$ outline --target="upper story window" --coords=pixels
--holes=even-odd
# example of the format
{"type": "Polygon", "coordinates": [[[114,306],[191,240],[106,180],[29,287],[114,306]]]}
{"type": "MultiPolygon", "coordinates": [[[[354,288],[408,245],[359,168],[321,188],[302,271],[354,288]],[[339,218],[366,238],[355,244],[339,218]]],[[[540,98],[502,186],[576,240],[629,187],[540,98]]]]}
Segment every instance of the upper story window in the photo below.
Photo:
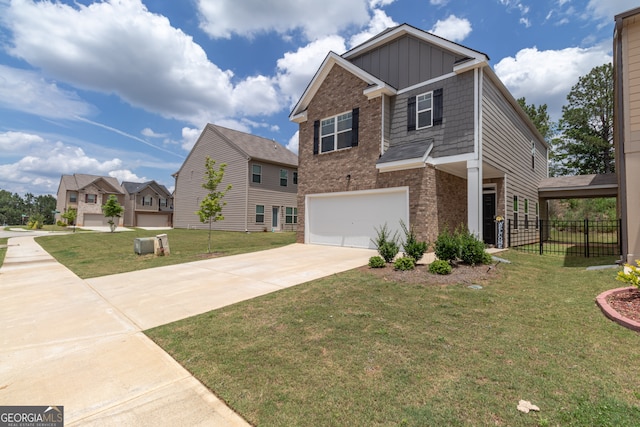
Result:
{"type": "Polygon", "coordinates": [[[518,196],[514,195],[513,198],[513,217],[514,223],[513,227],[514,229],[518,229],[518,215],[519,211],[518,200],[518,196]]]}
{"type": "Polygon", "coordinates": [[[168,205],[168,199],[164,198],[160,198],[159,201],[159,206],[162,207],[167,207],[168,205]]]}
{"type": "Polygon", "coordinates": [[[417,129],[421,129],[424,128],[433,126],[432,117],[432,98],[433,92],[428,93],[417,96],[417,129]]]}
{"type": "Polygon", "coordinates": [[[437,125],[442,124],[443,118],[443,89],[436,89],[436,90],[415,96],[409,97],[407,101],[407,131],[413,131],[428,128],[437,125]]]}
{"type": "Polygon", "coordinates": [[[261,165],[257,165],[256,164],[252,165],[252,182],[255,183],[261,183],[262,170],[261,165]]]}
{"type": "Polygon", "coordinates": [[[94,204],[97,203],[97,195],[95,194],[86,194],[85,197],[85,202],[88,203],[94,204]]]}
{"type": "Polygon", "coordinates": [[[284,169],[281,169],[280,172],[280,186],[286,187],[288,184],[288,171],[284,169]]]}
{"type": "Polygon", "coordinates": [[[78,194],[77,192],[70,192],[69,195],[69,202],[71,203],[75,203],[77,202],[77,198],[78,194]]]}
{"type": "Polygon", "coordinates": [[[298,184],[298,173],[299,172],[295,171],[293,173],[293,184],[296,185],[298,184]]]}
{"type": "Polygon", "coordinates": [[[359,109],[357,108],[349,112],[314,122],[314,154],[331,152],[347,148],[353,147],[358,145],[358,127],[359,109]]]}
{"type": "Polygon", "coordinates": [[[145,206],[152,206],[152,200],[153,200],[151,196],[149,195],[147,196],[143,196],[142,205],[145,206]]]}

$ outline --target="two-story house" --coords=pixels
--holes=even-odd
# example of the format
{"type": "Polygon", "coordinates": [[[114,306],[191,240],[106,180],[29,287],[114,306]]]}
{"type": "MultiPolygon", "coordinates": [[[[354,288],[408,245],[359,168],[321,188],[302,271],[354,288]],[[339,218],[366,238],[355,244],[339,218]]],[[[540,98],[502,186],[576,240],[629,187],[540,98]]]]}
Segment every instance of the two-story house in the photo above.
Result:
{"type": "Polygon", "coordinates": [[[533,228],[540,210],[537,187],[539,181],[547,176],[547,144],[489,65],[487,55],[405,24],[387,30],[342,55],[329,53],[291,113],[290,120],[299,124],[298,242],[373,248],[376,230],[385,224],[392,230],[398,230],[400,221],[414,228],[421,239],[432,242],[446,226],[451,230],[462,224],[490,245],[497,242],[496,216],[506,217],[533,228]]]}
{"type": "Polygon", "coordinates": [[[615,18],[614,47],[613,45],[614,57],[613,67],[614,73],[614,143],[616,155],[616,171],[618,179],[618,207],[622,225],[622,257],[624,262],[634,265],[636,260],[640,258],[640,193],[635,185],[640,181],[640,7],[619,14],[615,18]]]}
{"type": "MultiPolygon", "coordinates": [[[[75,224],[78,226],[109,226],[108,222],[110,218],[105,217],[102,211],[102,207],[106,202],[110,195],[115,195],[119,203],[124,206],[124,201],[125,197],[123,189],[116,178],[105,176],[99,176],[87,174],[75,174],[71,175],[62,175],[57,193],[56,214],[56,220],[61,220],[61,215],[69,209],[75,209],[77,213],[75,224]]],[[[118,226],[124,225],[122,216],[119,220],[118,226]]]]}
{"type": "Polygon", "coordinates": [[[174,228],[208,228],[208,224],[201,223],[195,212],[200,209],[200,203],[208,193],[203,187],[206,169],[205,164],[206,157],[216,160],[216,169],[223,163],[227,165],[220,189],[224,189],[229,184],[233,185],[222,200],[226,203],[222,211],[225,220],[213,223],[213,228],[217,230],[240,231],[295,231],[298,223],[297,193],[298,185],[297,155],[280,144],[272,140],[211,124],[207,124],[179,171],[175,173],[174,210],[174,228]]]}
{"type": "Polygon", "coordinates": [[[124,227],[172,227],[173,205],[173,197],[166,187],[154,181],[150,181],[142,183],[130,182],[125,182],[121,183],[126,193],[124,208],[124,227]]]}

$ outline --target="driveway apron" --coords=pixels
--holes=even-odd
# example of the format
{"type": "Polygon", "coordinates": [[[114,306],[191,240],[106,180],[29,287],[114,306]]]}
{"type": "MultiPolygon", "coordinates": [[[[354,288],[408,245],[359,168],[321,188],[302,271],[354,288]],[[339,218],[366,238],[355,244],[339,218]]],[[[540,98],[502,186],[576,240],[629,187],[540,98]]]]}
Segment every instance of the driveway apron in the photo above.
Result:
{"type": "Polygon", "coordinates": [[[146,329],[365,264],[372,254],[371,250],[294,245],[267,251],[83,280],[58,263],[30,237],[10,238],[4,264],[0,270],[0,323],[3,332],[0,336],[0,405],[64,405],[66,426],[96,425],[144,426],[148,425],[243,426],[248,424],[140,331],[146,329]]]}

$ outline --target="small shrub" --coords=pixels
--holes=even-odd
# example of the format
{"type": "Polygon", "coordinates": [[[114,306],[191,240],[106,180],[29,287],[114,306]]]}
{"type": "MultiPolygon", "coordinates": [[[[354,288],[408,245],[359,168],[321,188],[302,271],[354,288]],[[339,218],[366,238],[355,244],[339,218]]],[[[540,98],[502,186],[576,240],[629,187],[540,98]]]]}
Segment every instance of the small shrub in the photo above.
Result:
{"type": "Polygon", "coordinates": [[[369,267],[374,268],[381,268],[385,267],[386,263],[384,259],[380,256],[374,256],[369,259],[369,264],[368,262],[369,267]]]}
{"type": "Polygon", "coordinates": [[[439,234],[434,244],[434,251],[437,258],[444,261],[453,262],[460,256],[460,247],[459,236],[450,232],[446,227],[445,230],[439,234]]]}
{"type": "MultiPolygon", "coordinates": [[[[476,238],[475,236],[468,231],[459,232],[460,252],[460,258],[465,264],[473,265],[485,263],[487,259],[484,243],[476,238]]],[[[489,263],[491,262],[490,256],[488,257],[489,263]]]]}
{"type": "Polygon", "coordinates": [[[420,241],[417,240],[413,227],[412,226],[409,230],[402,220],[400,224],[405,235],[405,241],[403,244],[404,255],[413,259],[417,263],[423,256],[427,249],[428,245],[426,242],[420,241]]]}
{"type": "Polygon", "coordinates": [[[444,260],[435,260],[434,262],[429,265],[429,272],[435,274],[443,275],[447,275],[451,273],[452,269],[452,268],[449,262],[444,260]]]}
{"type": "Polygon", "coordinates": [[[405,271],[412,270],[415,268],[415,263],[414,259],[410,257],[405,256],[397,259],[394,263],[394,268],[397,270],[405,271]]]}
{"type": "Polygon", "coordinates": [[[391,262],[398,253],[399,251],[398,242],[398,237],[396,232],[393,237],[390,236],[390,232],[388,228],[386,222],[383,226],[376,230],[377,234],[376,239],[372,241],[376,247],[380,256],[387,262],[391,262]]]}
{"type": "Polygon", "coordinates": [[[66,227],[67,225],[66,223],[60,220],[59,219],[56,223],[57,226],[62,227],[66,227]]]}
{"type": "Polygon", "coordinates": [[[618,272],[616,279],[623,282],[627,284],[635,287],[640,288],[640,267],[640,260],[636,260],[637,267],[629,264],[625,264],[625,268],[629,269],[628,274],[623,271],[618,272]]]}
{"type": "Polygon", "coordinates": [[[37,214],[31,215],[28,221],[27,226],[28,229],[42,229],[44,225],[44,217],[42,214],[38,213],[37,214]]]}

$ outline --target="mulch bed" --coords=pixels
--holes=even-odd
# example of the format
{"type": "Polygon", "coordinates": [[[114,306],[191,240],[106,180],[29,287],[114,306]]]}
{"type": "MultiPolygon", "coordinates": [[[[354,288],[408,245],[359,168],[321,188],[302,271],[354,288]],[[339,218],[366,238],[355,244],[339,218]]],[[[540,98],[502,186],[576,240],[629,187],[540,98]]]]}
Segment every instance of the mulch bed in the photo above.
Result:
{"type": "Polygon", "coordinates": [[[640,322],[640,290],[636,288],[614,293],[607,297],[607,303],[617,312],[621,315],[636,322],[640,322]]]}
{"type": "Polygon", "coordinates": [[[471,266],[463,264],[458,264],[453,267],[451,275],[440,275],[429,273],[427,264],[418,264],[414,270],[405,271],[395,270],[392,264],[388,264],[385,268],[371,268],[367,266],[360,267],[360,270],[369,272],[384,280],[410,284],[433,285],[451,285],[455,284],[472,285],[474,284],[481,285],[491,278],[499,277],[499,267],[484,265],[471,266]]]}

